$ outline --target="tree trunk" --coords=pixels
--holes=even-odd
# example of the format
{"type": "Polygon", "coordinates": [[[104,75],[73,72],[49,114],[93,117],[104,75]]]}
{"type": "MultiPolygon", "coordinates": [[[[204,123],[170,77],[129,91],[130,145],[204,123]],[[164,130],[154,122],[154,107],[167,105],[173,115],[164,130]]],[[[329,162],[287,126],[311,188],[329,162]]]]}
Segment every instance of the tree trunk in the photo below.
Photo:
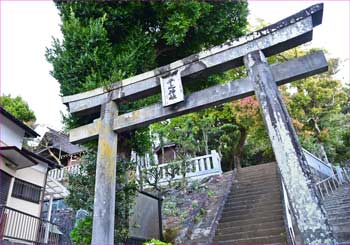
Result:
{"type": "Polygon", "coordinates": [[[202,129],[203,138],[205,145],[205,152],[207,156],[209,154],[208,143],[208,132],[209,131],[205,130],[202,129]]]}
{"type": "Polygon", "coordinates": [[[247,136],[247,134],[246,129],[241,127],[239,130],[240,130],[240,138],[238,143],[235,148],[233,152],[234,166],[234,167],[238,169],[242,167],[241,164],[241,160],[243,152],[244,146],[247,136]]]}
{"type": "Polygon", "coordinates": [[[233,154],[234,168],[236,169],[240,169],[241,167],[241,163],[240,159],[241,160],[239,155],[234,152],[233,154]]]}
{"type": "Polygon", "coordinates": [[[315,134],[316,134],[317,142],[317,143],[319,147],[320,153],[320,157],[322,160],[328,164],[330,164],[328,158],[327,154],[324,148],[324,146],[320,138],[321,131],[319,127],[316,119],[312,118],[311,121],[313,122],[315,134]]]}

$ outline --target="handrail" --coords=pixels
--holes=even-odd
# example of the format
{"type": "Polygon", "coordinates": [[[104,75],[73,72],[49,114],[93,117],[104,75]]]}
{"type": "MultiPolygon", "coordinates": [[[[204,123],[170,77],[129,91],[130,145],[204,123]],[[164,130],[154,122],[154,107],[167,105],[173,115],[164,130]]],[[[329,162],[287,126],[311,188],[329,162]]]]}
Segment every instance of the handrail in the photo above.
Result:
{"type": "Polygon", "coordinates": [[[331,179],[336,179],[337,174],[333,174],[333,175],[326,178],[316,183],[316,185],[322,184],[322,183],[327,181],[331,179]]]}
{"type": "Polygon", "coordinates": [[[287,221],[288,233],[289,231],[290,238],[293,245],[296,244],[295,237],[294,229],[293,226],[292,215],[292,211],[289,200],[286,190],[286,188],[282,180],[283,179],[280,179],[281,181],[283,191],[284,205],[285,212],[287,221]]]}
{"type": "MultiPolygon", "coordinates": [[[[323,180],[320,181],[315,184],[316,188],[319,192],[323,200],[325,199],[325,195],[329,196],[335,192],[338,188],[344,184],[345,184],[346,181],[341,181],[341,180],[338,175],[340,174],[338,173],[331,175],[323,180]]],[[[347,176],[347,174],[345,171],[345,176],[347,176]]],[[[348,179],[347,180],[349,183],[350,181],[349,179],[348,179]]]]}
{"type": "MultiPolygon", "coordinates": [[[[203,156],[193,157],[195,158],[186,159],[186,178],[196,179],[208,176],[220,174],[222,173],[221,167],[220,158],[219,154],[214,150],[212,150],[211,153],[203,156]]],[[[155,182],[162,183],[173,180],[177,180],[183,178],[181,170],[179,172],[175,171],[174,173],[168,173],[169,166],[173,166],[178,164],[181,169],[181,161],[176,161],[174,162],[164,163],[162,164],[145,167],[138,169],[137,175],[143,174],[148,180],[155,182]]]]}
{"type": "Polygon", "coordinates": [[[318,157],[313,154],[307,150],[303,148],[304,153],[308,154],[310,156],[316,160],[320,163],[324,165],[329,168],[331,168],[329,164],[328,164],[318,157]]]}
{"type": "Polygon", "coordinates": [[[16,209],[9,207],[5,205],[0,205],[0,209],[1,211],[4,207],[5,208],[9,210],[11,210],[18,213],[31,217],[35,219],[41,220],[47,222],[54,224],[54,223],[47,221],[39,217],[32,215],[16,209]]]}
{"type": "Polygon", "coordinates": [[[332,165],[328,164],[308,151],[304,149],[303,150],[303,151],[309,166],[314,169],[318,172],[322,174],[324,176],[332,176],[334,173],[332,165]]]}
{"type": "Polygon", "coordinates": [[[80,164],[74,164],[76,165],[67,166],[60,169],[54,169],[50,171],[49,172],[49,176],[59,181],[66,179],[68,176],[68,174],[74,174],[79,172],[80,164]]]}
{"type": "MultiPolygon", "coordinates": [[[[146,169],[159,168],[167,166],[170,164],[182,163],[181,162],[183,161],[179,160],[177,161],[169,162],[160,164],[147,167],[146,168],[146,169]]],[[[207,154],[209,155],[200,156],[184,160],[187,162],[203,159],[208,158],[212,156],[211,154],[207,154]]]]}
{"type": "Polygon", "coordinates": [[[57,227],[57,225],[52,222],[43,219],[10,207],[4,205],[0,205],[0,240],[4,239],[3,238],[32,243],[49,244],[58,244],[59,240],[60,232],[57,227]]]}
{"type": "Polygon", "coordinates": [[[343,170],[343,174],[344,174],[348,182],[350,182],[350,169],[345,168],[341,169],[343,170]]]}

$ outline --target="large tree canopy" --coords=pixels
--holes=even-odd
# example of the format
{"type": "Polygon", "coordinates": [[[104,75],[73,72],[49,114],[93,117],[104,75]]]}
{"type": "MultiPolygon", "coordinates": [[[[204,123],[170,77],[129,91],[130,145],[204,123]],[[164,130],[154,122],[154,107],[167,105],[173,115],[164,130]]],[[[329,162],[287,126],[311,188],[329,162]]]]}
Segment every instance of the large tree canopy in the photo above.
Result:
{"type": "MultiPolygon", "coordinates": [[[[101,86],[107,87],[110,83],[141,73],[195,53],[210,46],[215,45],[244,34],[247,22],[247,1],[230,1],[217,3],[196,1],[185,1],[115,2],[111,1],[105,2],[80,1],[72,2],[58,1],[56,3],[62,18],[62,26],[63,40],[54,39],[52,47],[47,49],[46,56],[48,60],[53,66],[52,75],[59,81],[61,93],[64,96],[86,91],[101,86]]],[[[131,148],[135,146],[135,141],[145,146],[149,145],[144,136],[144,130],[120,134],[118,147],[120,152],[127,155],[131,148]],[[135,137],[143,138],[135,140],[135,137]]],[[[154,102],[160,97],[154,96],[141,101],[119,105],[119,113],[124,113],[138,107],[154,102]]],[[[216,79],[208,79],[192,85],[190,89],[195,90],[209,83],[217,83],[216,79]]],[[[68,128],[82,124],[84,119],[69,118],[66,122],[68,128]]]]}
{"type": "Polygon", "coordinates": [[[58,1],[57,3],[63,21],[62,30],[64,38],[62,42],[56,39],[51,48],[47,50],[47,58],[53,65],[52,75],[61,83],[61,95],[68,95],[84,91],[114,82],[121,79],[138,74],[195,53],[205,48],[222,43],[227,40],[244,34],[247,21],[247,2],[243,1],[214,2],[190,1],[167,1],[93,2],[89,1],[65,2],[58,1]]]}

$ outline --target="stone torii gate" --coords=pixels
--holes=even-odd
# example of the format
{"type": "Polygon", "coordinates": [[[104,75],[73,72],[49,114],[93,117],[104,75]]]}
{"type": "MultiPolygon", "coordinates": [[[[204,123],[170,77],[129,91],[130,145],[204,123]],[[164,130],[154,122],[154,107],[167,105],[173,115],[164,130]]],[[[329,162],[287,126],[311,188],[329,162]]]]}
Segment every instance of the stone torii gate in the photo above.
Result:
{"type": "Polygon", "coordinates": [[[316,4],[274,24],[245,36],[233,40],[162,67],[115,83],[106,88],[99,88],[86,92],[64,97],[62,102],[69,106],[70,113],[80,116],[101,113],[92,123],[70,130],[70,141],[78,144],[98,137],[98,151],[96,173],[92,244],[114,244],[114,221],[117,141],[118,133],[138,128],[162,120],[241,98],[255,94],[258,99],[268,133],[296,220],[304,243],[335,243],[333,236],[316,190],[307,164],[290,118],[276,86],[326,71],[328,68],[326,59],[321,51],[282,63],[269,65],[265,58],[312,40],[313,28],[322,22],[323,4],[316,4]],[[182,90],[182,82],[185,84],[194,79],[237,67],[245,64],[248,77],[221,84],[196,92],[184,97],[182,90]],[[163,101],[122,115],[118,115],[118,104],[121,100],[130,101],[146,97],[158,93],[161,89],[163,101]]]}

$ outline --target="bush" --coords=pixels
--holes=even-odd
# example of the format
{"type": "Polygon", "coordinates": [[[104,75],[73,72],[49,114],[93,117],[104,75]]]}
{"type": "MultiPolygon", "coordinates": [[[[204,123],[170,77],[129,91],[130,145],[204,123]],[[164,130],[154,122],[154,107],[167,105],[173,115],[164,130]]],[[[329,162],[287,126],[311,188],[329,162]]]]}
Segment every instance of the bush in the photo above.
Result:
{"type": "Polygon", "coordinates": [[[162,242],[162,241],[154,239],[152,239],[152,240],[144,242],[143,244],[151,244],[154,245],[152,244],[157,245],[171,245],[171,243],[162,242]]]}
{"type": "Polygon", "coordinates": [[[71,230],[70,236],[73,243],[74,244],[78,245],[83,244],[91,244],[92,230],[92,216],[88,216],[84,219],[79,221],[72,231],[71,230]]]}

